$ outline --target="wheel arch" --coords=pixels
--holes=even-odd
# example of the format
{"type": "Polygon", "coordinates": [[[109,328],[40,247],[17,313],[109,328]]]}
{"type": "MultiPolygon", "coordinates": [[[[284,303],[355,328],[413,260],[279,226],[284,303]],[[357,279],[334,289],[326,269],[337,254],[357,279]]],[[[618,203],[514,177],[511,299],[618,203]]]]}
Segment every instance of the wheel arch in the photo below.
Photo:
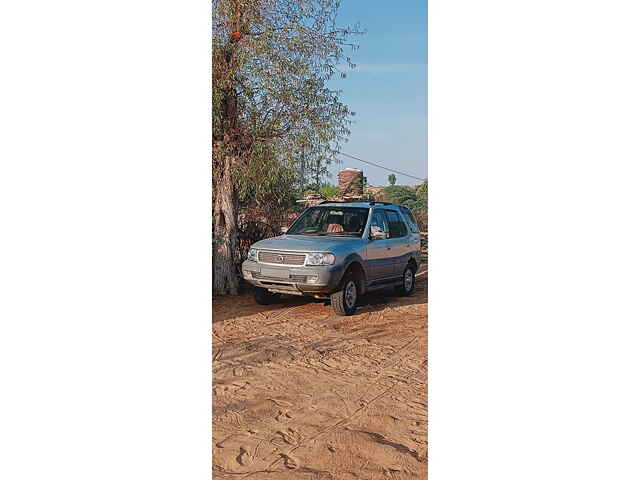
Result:
{"type": "Polygon", "coordinates": [[[411,257],[409,260],[408,265],[409,266],[413,269],[415,275],[416,272],[417,274],[418,266],[418,265],[415,259],[416,258],[411,257]]]}
{"type": "Polygon", "coordinates": [[[359,289],[358,294],[363,295],[366,291],[366,284],[367,280],[366,273],[362,260],[362,259],[354,255],[348,258],[346,262],[347,266],[344,273],[343,278],[350,274],[355,274],[358,281],[358,285],[359,289]]]}

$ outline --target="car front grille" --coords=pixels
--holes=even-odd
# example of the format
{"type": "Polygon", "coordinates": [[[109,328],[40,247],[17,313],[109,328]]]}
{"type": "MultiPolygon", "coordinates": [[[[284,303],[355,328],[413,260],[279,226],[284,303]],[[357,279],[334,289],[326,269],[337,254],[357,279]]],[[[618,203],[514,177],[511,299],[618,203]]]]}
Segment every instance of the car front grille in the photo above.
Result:
{"type": "Polygon", "coordinates": [[[287,282],[306,283],[307,281],[307,275],[291,275],[287,278],[272,277],[263,275],[259,273],[253,273],[253,279],[263,280],[283,282],[287,282]]]}
{"type": "Polygon", "coordinates": [[[258,261],[264,263],[276,264],[289,265],[294,265],[299,266],[304,265],[305,259],[305,254],[297,254],[262,251],[258,252],[258,261]]]}

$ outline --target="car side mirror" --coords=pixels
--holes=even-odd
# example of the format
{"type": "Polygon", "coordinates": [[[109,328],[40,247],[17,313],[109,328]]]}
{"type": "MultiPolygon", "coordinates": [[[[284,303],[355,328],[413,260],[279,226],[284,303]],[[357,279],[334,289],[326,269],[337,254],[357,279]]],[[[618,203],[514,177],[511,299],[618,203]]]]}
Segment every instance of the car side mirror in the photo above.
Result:
{"type": "Polygon", "coordinates": [[[371,233],[371,239],[374,240],[383,240],[388,238],[388,234],[385,232],[380,231],[376,231],[371,233]]]}
{"type": "Polygon", "coordinates": [[[288,231],[288,227],[281,227],[280,230],[280,232],[284,234],[288,231]]]}

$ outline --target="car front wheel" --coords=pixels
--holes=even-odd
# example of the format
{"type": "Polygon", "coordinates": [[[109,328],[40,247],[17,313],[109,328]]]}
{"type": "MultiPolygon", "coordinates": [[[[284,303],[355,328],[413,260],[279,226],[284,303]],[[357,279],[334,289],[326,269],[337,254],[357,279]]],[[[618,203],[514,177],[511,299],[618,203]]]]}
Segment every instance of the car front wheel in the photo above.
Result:
{"type": "Polygon", "coordinates": [[[266,289],[258,287],[255,287],[254,292],[254,298],[256,302],[260,305],[268,305],[272,304],[279,295],[275,293],[270,292],[266,289]]]}
{"type": "Polygon", "coordinates": [[[331,304],[335,313],[341,316],[351,316],[355,311],[358,298],[358,286],[355,279],[352,277],[347,277],[344,282],[341,289],[331,295],[331,304]]]}

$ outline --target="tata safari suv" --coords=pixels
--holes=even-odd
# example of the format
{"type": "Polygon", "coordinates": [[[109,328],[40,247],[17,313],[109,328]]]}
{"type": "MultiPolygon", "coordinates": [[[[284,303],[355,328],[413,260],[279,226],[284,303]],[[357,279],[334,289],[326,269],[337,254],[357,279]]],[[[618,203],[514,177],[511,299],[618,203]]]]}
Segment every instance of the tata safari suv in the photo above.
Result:
{"type": "Polygon", "coordinates": [[[408,208],[385,202],[325,202],[307,209],[283,235],[259,241],[251,246],[247,259],[242,265],[242,273],[245,280],[255,286],[255,301],[263,305],[272,303],[278,295],[298,295],[329,299],[334,310],[339,315],[352,315],[356,309],[359,296],[374,290],[393,287],[402,295],[411,295],[415,288],[415,276],[420,260],[420,236],[415,219],[408,208]]]}

